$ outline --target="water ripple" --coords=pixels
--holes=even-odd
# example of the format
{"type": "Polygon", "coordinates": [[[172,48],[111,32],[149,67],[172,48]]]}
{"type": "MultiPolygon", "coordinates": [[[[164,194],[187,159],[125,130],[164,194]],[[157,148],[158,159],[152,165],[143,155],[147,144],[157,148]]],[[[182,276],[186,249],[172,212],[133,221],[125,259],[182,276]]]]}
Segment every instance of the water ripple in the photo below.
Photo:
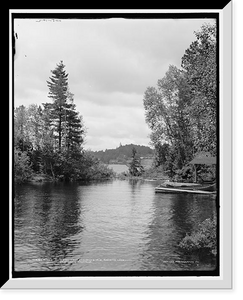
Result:
{"type": "Polygon", "coordinates": [[[117,180],[109,182],[80,185],[72,184],[66,185],[60,184],[27,185],[16,188],[14,227],[14,258],[16,271],[43,270],[183,270],[203,268],[212,268],[212,262],[198,263],[196,258],[185,260],[185,256],[178,250],[178,244],[183,237],[197,227],[200,222],[209,217],[215,212],[215,202],[209,197],[199,197],[195,195],[178,195],[154,194],[154,182],[122,181],[117,180]]]}

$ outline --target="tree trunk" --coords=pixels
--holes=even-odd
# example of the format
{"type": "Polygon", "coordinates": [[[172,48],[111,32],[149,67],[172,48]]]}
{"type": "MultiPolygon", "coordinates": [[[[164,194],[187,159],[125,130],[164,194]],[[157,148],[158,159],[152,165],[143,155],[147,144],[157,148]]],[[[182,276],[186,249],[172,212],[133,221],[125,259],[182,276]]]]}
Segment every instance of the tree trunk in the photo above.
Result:
{"type": "Polygon", "coordinates": [[[52,163],[50,161],[50,166],[53,179],[55,178],[55,175],[53,171],[52,163]]]}
{"type": "Polygon", "coordinates": [[[61,115],[59,115],[59,123],[58,130],[58,134],[59,146],[58,144],[59,148],[60,153],[61,151],[61,137],[62,139],[61,132],[61,115]]]}
{"type": "Polygon", "coordinates": [[[197,165],[194,165],[194,183],[197,183],[197,165]]]}

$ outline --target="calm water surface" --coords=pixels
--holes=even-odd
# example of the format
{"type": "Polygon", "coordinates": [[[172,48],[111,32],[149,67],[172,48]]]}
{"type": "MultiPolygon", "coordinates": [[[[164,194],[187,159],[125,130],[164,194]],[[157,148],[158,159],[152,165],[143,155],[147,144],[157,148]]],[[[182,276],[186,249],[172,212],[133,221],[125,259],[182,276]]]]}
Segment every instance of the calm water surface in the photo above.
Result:
{"type": "Polygon", "coordinates": [[[212,216],[216,212],[215,199],[210,195],[154,194],[154,188],[158,183],[152,182],[128,180],[113,180],[113,181],[83,185],[75,184],[32,184],[16,187],[14,206],[15,210],[14,227],[14,258],[16,271],[66,270],[70,271],[97,270],[205,270],[215,269],[215,262],[212,258],[200,259],[196,256],[187,256],[178,248],[178,244],[185,235],[197,227],[198,223],[212,216]]]}

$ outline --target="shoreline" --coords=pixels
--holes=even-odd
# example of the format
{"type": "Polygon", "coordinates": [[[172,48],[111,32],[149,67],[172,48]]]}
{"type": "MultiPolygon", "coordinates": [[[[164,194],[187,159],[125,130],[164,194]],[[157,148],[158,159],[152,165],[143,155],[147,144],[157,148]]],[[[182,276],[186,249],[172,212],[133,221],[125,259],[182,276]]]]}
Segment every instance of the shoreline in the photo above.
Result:
{"type": "MultiPolygon", "coordinates": [[[[111,180],[136,180],[154,182],[159,181],[163,181],[169,179],[166,177],[152,177],[154,178],[149,177],[124,175],[125,174],[115,174],[114,176],[107,178],[94,179],[84,180],[80,180],[66,181],[67,182],[65,183],[84,182],[88,183],[97,182],[111,180]]],[[[54,183],[62,183],[66,180],[62,180],[57,178],[53,178],[47,175],[43,174],[36,174],[38,175],[34,175],[29,179],[24,182],[19,183],[15,181],[15,184],[35,184],[54,183]]]]}
{"type": "MultiPolygon", "coordinates": [[[[149,169],[145,170],[145,172],[139,176],[133,176],[128,173],[130,172],[122,172],[118,173],[113,170],[113,173],[108,176],[100,176],[100,178],[97,177],[84,179],[72,179],[68,181],[65,180],[64,176],[60,176],[54,177],[53,176],[42,173],[32,173],[31,177],[26,180],[22,182],[17,182],[14,180],[15,183],[19,184],[30,183],[34,184],[49,183],[70,182],[95,182],[111,180],[117,179],[120,180],[134,180],[149,181],[153,182],[160,181],[164,181],[169,179],[168,175],[164,174],[164,172],[155,168],[156,169],[149,169]]],[[[102,175],[106,175],[108,174],[104,174],[102,175]]]]}

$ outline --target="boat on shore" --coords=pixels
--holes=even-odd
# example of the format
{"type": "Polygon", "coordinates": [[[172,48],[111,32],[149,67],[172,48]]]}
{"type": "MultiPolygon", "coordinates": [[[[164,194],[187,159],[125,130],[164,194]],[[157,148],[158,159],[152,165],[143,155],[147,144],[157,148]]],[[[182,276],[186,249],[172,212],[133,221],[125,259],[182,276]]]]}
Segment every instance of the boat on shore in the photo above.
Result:
{"type": "Polygon", "coordinates": [[[188,183],[172,182],[168,182],[168,181],[155,188],[155,192],[158,193],[185,193],[204,194],[216,194],[216,183],[201,184],[197,183],[188,183]]]}
{"type": "Polygon", "coordinates": [[[216,194],[216,184],[215,182],[211,182],[200,184],[202,183],[197,183],[197,166],[200,165],[216,165],[216,157],[212,157],[210,153],[208,152],[200,152],[189,164],[193,165],[195,170],[194,175],[194,182],[196,183],[192,183],[172,182],[166,181],[159,186],[155,188],[155,192],[158,193],[184,193],[205,194],[216,194]]]}

